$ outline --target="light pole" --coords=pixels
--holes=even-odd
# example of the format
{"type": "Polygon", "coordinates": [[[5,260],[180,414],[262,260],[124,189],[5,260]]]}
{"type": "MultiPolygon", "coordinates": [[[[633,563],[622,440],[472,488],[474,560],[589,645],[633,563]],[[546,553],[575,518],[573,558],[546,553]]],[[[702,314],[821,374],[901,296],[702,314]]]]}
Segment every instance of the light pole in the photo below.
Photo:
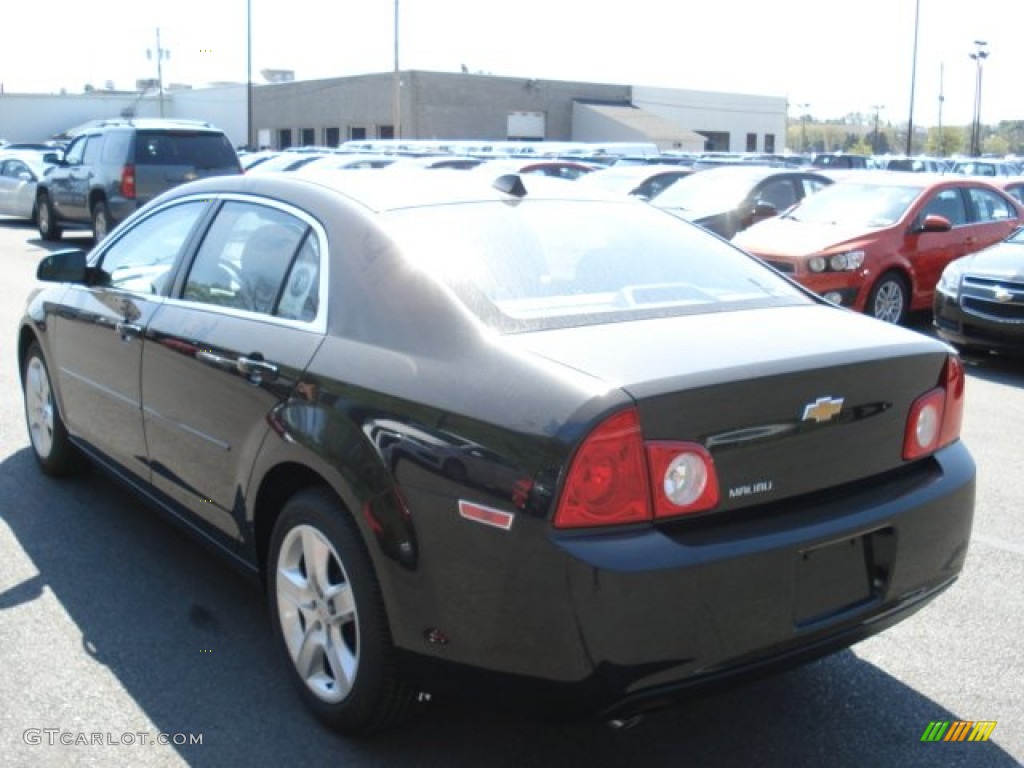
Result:
{"type": "Polygon", "coordinates": [[[983,61],[990,55],[986,49],[988,43],[977,39],[974,43],[977,50],[968,56],[976,62],[976,86],[971,137],[971,155],[978,158],[981,154],[981,97],[983,61]]]}
{"type": "Polygon", "coordinates": [[[944,100],[944,63],[940,63],[939,95],[938,98],[938,157],[944,157],[944,149],[942,116],[944,100]]]}
{"type": "Polygon", "coordinates": [[[881,109],[886,107],[883,105],[875,105],[871,108],[874,110],[874,129],[872,145],[872,151],[875,155],[879,154],[878,144],[879,138],[879,114],[881,109]]]}
{"type": "Polygon", "coordinates": [[[916,0],[915,5],[914,32],[913,52],[910,91],[910,100],[908,120],[908,126],[906,150],[906,155],[909,157],[913,155],[913,139],[914,131],[913,118],[915,95],[917,58],[920,9],[920,0],[916,0]]]}
{"type": "Polygon", "coordinates": [[[395,139],[400,139],[402,135],[401,126],[401,83],[399,65],[399,0],[395,0],[394,5],[394,63],[393,86],[393,118],[394,126],[393,131],[395,139]]]}
{"type": "Polygon", "coordinates": [[[801,153],[806,155],[807,149],[807,136],[806,127],[808,115],[806,111],[810,108],[810,103],[804,103],[796,105],[801,112],[800,116],[801,128],[801,153]]]}
{"type": "Polygon", "coordinates": [[[246,42],[247,58],[247,88],[246,92],[247,114],[246,147],[250,150],[256,149],[253,133],[253,94],[252,71],[252,7],[251,0],[246,0],[247,4],[247,19],[246,30],[247,38],[246,42]]]}

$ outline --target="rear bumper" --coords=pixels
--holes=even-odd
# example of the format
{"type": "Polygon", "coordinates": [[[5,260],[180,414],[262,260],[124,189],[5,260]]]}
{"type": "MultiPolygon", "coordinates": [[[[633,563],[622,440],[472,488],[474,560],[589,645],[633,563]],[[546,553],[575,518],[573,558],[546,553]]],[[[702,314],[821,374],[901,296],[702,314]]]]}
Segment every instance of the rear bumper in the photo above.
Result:
{"type": "MultiPolygon", "coordinates": [[[[560,572],[544,573],[549,589],[519,603],[518,610],[494,616],[471,632],[479,644],[464,660],[453,646],[440,658],[409,658],[422,684],[519,704],[530,711],[620,718],[668,705],[693,693],[807,661],[848,646],[911,615],[955,580],[966,558],[973,515],[975,468],[967,449],[958,442],[918,466],[876,482],[801,501],[752,510],[739,519],[697,527],[679,523],[667,529],[644,528],[628,532],[557,534],[552,542],[562,557],[560,572]],[[536,604],[536,615],[523,615],[522,607],[536,604]]],[[[499,593],[509,595],[516,586],[506,581],[499,593]]]]}

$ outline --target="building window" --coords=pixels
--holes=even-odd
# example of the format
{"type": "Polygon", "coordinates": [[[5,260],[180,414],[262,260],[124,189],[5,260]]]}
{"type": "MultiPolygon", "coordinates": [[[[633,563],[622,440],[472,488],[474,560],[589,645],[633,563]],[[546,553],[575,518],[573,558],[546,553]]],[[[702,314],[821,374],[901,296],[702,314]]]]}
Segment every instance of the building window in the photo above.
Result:
{"type": "Polygon", "coordinates": [[[303,128],[300,130],[301,142],[300,141],[301,146],[311,146],[315,145],[315,129],[311,128],[303,128]]]}
{"type": "Polygon", "coordinates": [[[377,138],[383,140],[391,140],[395,138],[394,125],[379,125],[377,131],[377,138]]]}
{"type": "Polygon", "coordinates": [[[705,137],[705,144],[704,151],[731,151],[730,140],[730,134],[727,132],[718,132],[699,130],[696,132],[705,137]]]}
{"type": "Polygon", "coordinates": [[[340,129],[337,127],[329,127],[325,129],[325,144],[329,147],[337,147],[340,142],[340,129]]]}
{"type": "Polygon", "coordinates": [[[757,133],[746,133],[746,152],[756,152],[757,148],[757,133]]]}
{"type": "Polygon", "coordinates": [[[278,148],[282,150],[286,149],[292,146],[292,133],[291,129],[278,129],[278,148]]]}
{"type": "Polygon", "coordinates": [[[361,141],[366,139],[366,127],[361,127],[353,126],[349,128],[349,141],[361,141]]]}
{"type": "Polygon", "coordinates": [[[764,151],[767,153],[775,153],[775,134],[765,134],[764,141],[764,151]]]}

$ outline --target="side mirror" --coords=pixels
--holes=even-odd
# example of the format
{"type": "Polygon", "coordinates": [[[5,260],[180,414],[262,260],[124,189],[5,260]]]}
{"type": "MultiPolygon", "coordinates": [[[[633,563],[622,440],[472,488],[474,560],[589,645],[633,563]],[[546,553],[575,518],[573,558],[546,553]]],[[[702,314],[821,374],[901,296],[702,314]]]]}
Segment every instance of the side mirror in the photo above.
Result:
{"type": "Polygon", "coordinates": [[[86,258],[86,251],[79,249],[68,249],[52,253],[43,258],[37,269],[36,278],[41,281],[50,282],[85,283],[87,271],[86,258]]]}
{"type": "Polygon", "coordinates": [[[60,164],[62,157],[62,153],[54,152],[47,152],[43,154],[42,159],[44,163],[53,164],[60,164]]]}
{"type": "Polygon", "coordinates": [[[754,204],[752,213],[754,217],[763,218],[770,218],[778,215],[779,211],[777,207],[769,203],[762,200],[758,200],[754,204]]]}
{"type": "Polygon", "coordinates": [[[925,216],[921,224],[918,229],[919,232],[931,232],[935,233],[944,232],[949,232],[952,228],[952,223],[946,218],[936,214],[930,214],[925,216]]]}

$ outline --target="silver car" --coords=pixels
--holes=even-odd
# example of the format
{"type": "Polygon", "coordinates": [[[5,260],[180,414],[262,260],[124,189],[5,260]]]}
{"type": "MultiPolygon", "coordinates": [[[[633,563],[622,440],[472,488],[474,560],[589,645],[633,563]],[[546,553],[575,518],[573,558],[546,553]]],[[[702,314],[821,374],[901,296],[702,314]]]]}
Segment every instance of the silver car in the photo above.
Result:
{"type": "Polygon", "coordinates": [[[27,151],[0,152],[0,215],[13,216],[35,221],[35,210],[36,186],[38,181],[54,163],[57,154],[27,151]]]}

